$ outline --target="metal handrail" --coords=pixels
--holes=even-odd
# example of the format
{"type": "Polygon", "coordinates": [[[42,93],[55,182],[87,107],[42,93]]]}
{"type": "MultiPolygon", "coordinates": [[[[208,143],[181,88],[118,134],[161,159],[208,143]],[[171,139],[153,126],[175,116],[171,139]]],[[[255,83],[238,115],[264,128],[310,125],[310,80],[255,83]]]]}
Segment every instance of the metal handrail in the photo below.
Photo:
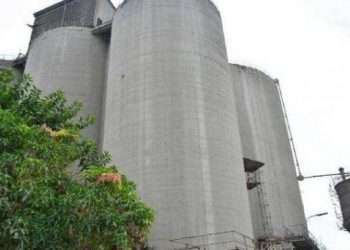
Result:
{"type": "Polygon", "coordinates": [[[16,56],[8,54],[0,54],[0,59],[5,60],[12,60],[16,59],[16,56]]]}
{"type": "Polygon", "coordinates": [[[20,53],[16,55],[12,54],[0,54],[0,59],[5,60],[11,61],[25,57],[25,55],[21,53],[20,53]]]}
{"type": "Polygon", "coordinates": [[[188,236],[175,239],[168,241],[170,242],[184,245],[187,247],[182,249],[199,249],[197,250],[205,249],[210,246],[227,245],[238,249],[255,250],[256,245],[256,241],[252,238],[246,235],[241,233],[234,230],[227,231],[212,233],[204,234],[200,235],[188,236]],[[216,237],[224,237],[225,239],[218,240],[212,239],[216,237]]]}
{"type": "Polygon", "coordinates": [[[292,240],[293,237],[301,237],[312,242],[315,246],[317,246],[319,250],[325,250],[327,249],[326,246],[315,237],[308,229],[306,224],[297,224],[299,225],[294,225],[287,227],[285,227],[287,234],[289,233],[290,240],[292,240]],[[295,231],[302,232],[301,234],[297,233],[295,231]],[[297,228],[297,230],[293,230],[293,228],[297,228]]]}

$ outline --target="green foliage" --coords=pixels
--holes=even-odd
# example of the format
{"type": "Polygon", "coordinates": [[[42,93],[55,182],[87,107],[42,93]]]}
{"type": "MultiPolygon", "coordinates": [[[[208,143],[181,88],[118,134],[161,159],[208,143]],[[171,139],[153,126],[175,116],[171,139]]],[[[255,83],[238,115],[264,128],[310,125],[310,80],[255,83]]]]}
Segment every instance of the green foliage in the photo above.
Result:
{"type": "Polygon", "coordinates": [[[62,91],[43,97],[41,91],[34,87],[30,78],[26,76],[18,82],[14,82],[13,73],[4,69],[0,74],[0,249],[94,249],[132,249],[143,246],[154,218],[153,211],[140,200],[137,194],[135,185],[119,174],[115,166],[108,166],[111,157],[107,152],[99,153],[96,143],[83,137],[80,131],[94,121],[90,117],[79,120],[75,119],[81,107],[79,103],[68,104],[62,91]],[[103,175],[121,176],[120,181],[99,181],[103,175]],[[74,179],[70,173],[78,167],[82,173],[74,179]]]}

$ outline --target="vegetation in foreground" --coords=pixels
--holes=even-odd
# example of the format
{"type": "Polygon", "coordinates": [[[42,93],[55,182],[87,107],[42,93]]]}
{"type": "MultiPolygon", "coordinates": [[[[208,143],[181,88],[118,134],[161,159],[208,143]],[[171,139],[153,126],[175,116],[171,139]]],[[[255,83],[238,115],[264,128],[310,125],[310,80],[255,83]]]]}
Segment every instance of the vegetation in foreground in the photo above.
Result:
{"type": "Polygon", "coordinates": [[[83,137],[81,132],[94,121],[90,117],[77,119],[76,117],[81,108],[79,103],[68,104],[62,91],[58,91],[45,97],[35,86],[27,75],[17,82],[12,72],[4,69],[0,73],[0,249],[93,249],[108,249],[122,250],[142,248],[145,244],[148,233],[154,219],[153,211],[144,204],[137,195],[135,185],[119,172],[115,166],[110,166],[111,156],[106,152],[100,154],[95,142],[83,137]],[[79,175],[73,178],[72,171],[79,168],[79,175]]]}

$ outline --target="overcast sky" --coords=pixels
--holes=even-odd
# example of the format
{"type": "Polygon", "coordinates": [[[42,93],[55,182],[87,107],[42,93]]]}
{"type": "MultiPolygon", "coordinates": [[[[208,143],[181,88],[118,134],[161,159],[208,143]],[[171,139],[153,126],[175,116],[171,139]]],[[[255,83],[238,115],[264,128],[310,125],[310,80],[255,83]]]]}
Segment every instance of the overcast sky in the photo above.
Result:
{"type": "MultiPolygon", "coordinates": [[[[350,0],[214,0],[222,14],[230,62],[244,64],[256,67],[279,79],[281,83],[304,176],[310,175],[336,172],[339,166],[343,166],[350,171],[350,68],[350,0]]],[[[334,210],[328,190],[330,178],[304,181],[301,185],[305,208],[307,216],[326,211],[330,213],[328,216],[310,219],[309,224],[310,230],[331,250],[350,250],[350,234],[337,229],[334,210]]],[[[16,55],[19,51],[25,54],[30,35],[30,29],[25,25],[33,22],[32,13],[58,1],[54,0],[1,0],[0,11],[0,54],[16,55]]],[[[115,5],[121,1],[115,0],[115,5]]]]}

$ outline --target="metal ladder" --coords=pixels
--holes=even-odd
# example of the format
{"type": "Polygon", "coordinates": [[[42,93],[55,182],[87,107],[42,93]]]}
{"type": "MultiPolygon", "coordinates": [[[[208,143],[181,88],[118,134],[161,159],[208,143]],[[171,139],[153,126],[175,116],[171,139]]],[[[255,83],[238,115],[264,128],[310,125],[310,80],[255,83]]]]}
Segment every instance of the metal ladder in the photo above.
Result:
{"type": "Polygon", "coordinates": [[[259,203],[261,210],[263,221],[263,228],[266,236],[272,236],[273,232],[272,225],[272,218],[270,210],[270,206],[268,201],[266,197],[267,197],[267,194],[265,188],[265,183],[262,176],[261,170],[257,170],[255,174],[256,175],[256,179],[260,184],[257,188],[257,192],[259,203]]]}

